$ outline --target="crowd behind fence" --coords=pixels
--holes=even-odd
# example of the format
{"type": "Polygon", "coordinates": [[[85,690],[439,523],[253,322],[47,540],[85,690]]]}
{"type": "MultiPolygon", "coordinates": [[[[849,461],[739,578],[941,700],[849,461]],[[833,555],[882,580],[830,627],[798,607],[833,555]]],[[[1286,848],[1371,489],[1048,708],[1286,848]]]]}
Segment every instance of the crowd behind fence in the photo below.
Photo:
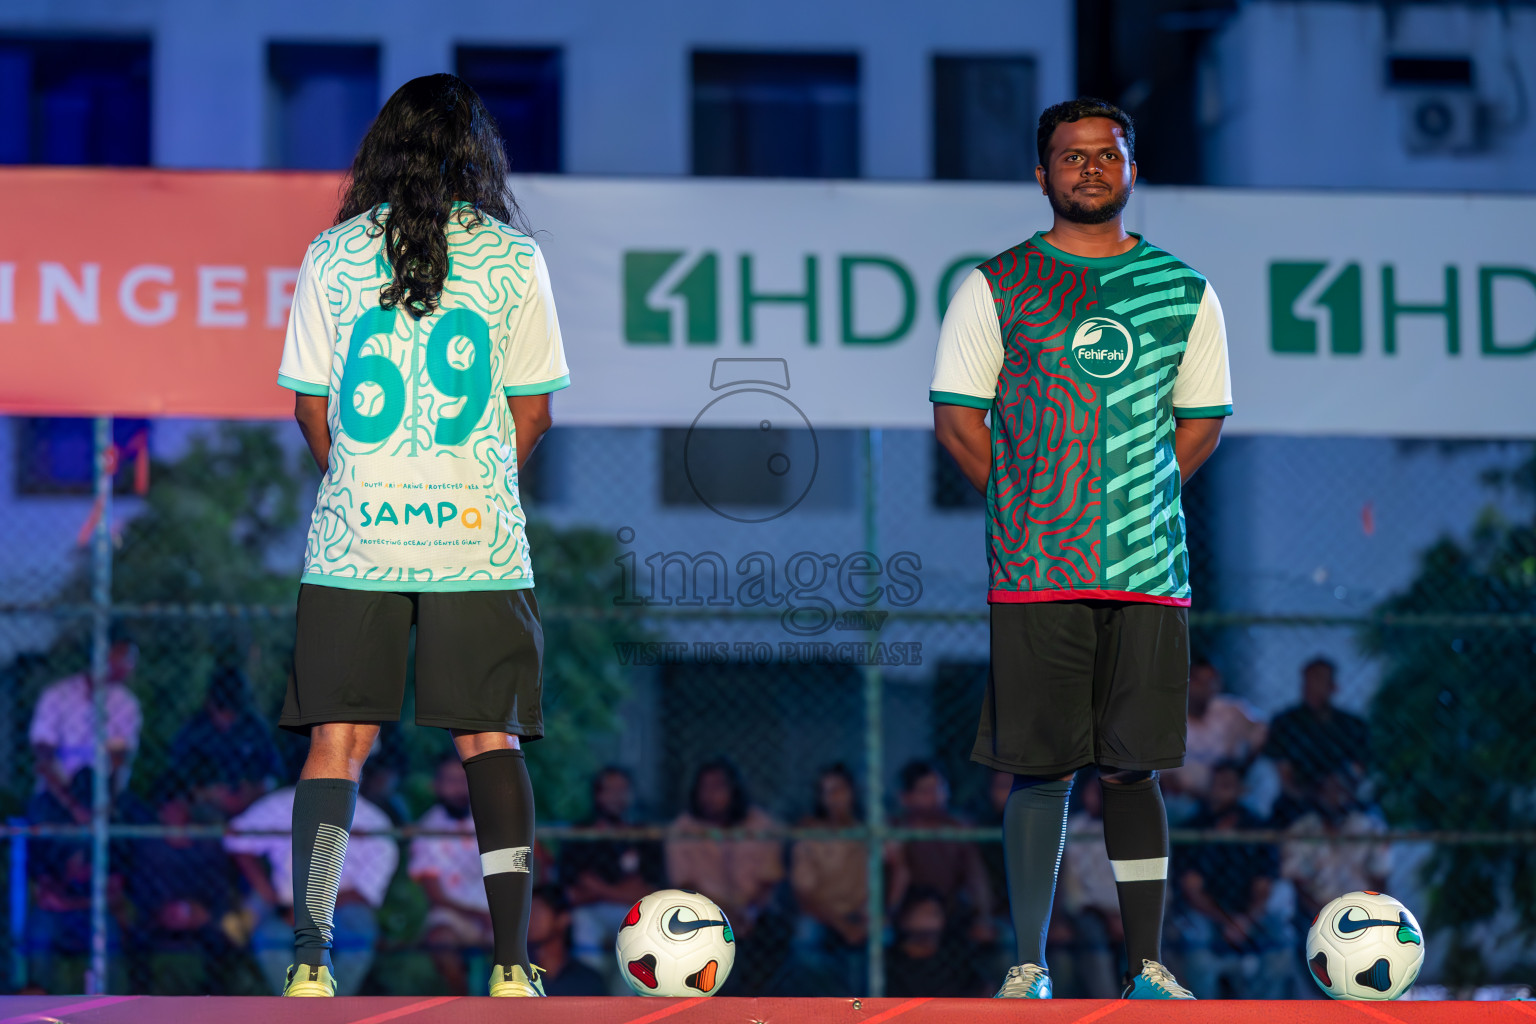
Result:
{"type": "MultiPolygon", "coordinates": [[[[558,993],[626,992],[611,947],[622,914],[640,894],[668,885],[699,889],[725,907],[741,940],[728,992],[792,995],[989,995],[1014,958],[999,838],[1009,780],[968,761],[986,670],[986,606],[947,591],[946,574],[982,578],[978,509],[947,487],[941,462],[922,472],[970,564],[927,546],[895,478],[926,439],[854,432],[843,468],[852,502],[789,518],[780,567],[792,582],[799,551],[836,550],[832,583],[797,606],[722,606],[711,573],[741,572],[746,549],[634,543],[692,514],[654,497],[627,455],[634,431],[585,431],[550,447],[545,479],[527,481],[546,642],[546,738],[528,748],[540,808],[532,950],[558,993]],[[887,589],[864,605],[834,585],[837,571],[863,572],[887,589]],[[570,499],[597,477],[608,502],[581,512],[570,499]],[[649,587],[630,575],[660,566],[649,587]]],[[[0,557],[10,592],[0,601],[6,908],[0,946],[11,990],[270,994],[290,958],[287,810],[306,742],[274,728],[292,654],[294,559],[312,479],[272,428],[205,428],[153,470],[146,493],[113,462],[111,422],[96,422],[94,494],[50,498],[72,554],[17,533],[0,557]]],[[[1536,542],[1522,496],[1468,522],[1415,493],[1418,515],[1447,522],[1388,593],[1341,611],[1265,598],[1194,609],[1188,766],[1162,777],[1174,841],[1165,946],[1169,966],[1201,996],[1312,996],[1300,939],[1318,905],[1351,888],[1384,889],[1409,903],[1426,927],[1426,982],[1453,987],[1524,981],[1536,926],[1536,742],[1526,724],[1536,710],[1536,542]]],[[[439,731],[414,727],[409,695],[400,725],[386,726],[366,772],[336,920],[338,971],[344,990],[369,993],[474,991],[489,970],[487,922],[463,775],[439,731]]],[[[1121,976],[1118,902],[1103,845],[1096,779],[1079,775],[1048,952],[1058,996],[1114,996],[1121,976]]],[[[1227,531],[1215,486],[1188,494],[1197,589],[1223,549],[1199,537],[1227,531]]],[[[1491,488],[1530,481],[1531,448],[1506,445],[1483,471],[1491,488]]]]}

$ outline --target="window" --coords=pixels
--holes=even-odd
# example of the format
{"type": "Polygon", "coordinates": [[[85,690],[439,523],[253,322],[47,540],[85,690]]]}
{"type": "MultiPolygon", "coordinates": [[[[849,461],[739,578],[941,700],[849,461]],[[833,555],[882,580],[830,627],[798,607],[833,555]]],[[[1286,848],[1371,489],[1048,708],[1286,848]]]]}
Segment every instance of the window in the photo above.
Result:
{"type": "Polygon", "coordinates": [[[760,428],[712,427],[668,428],[661,429],[661,501],[667,507],[710,509],[723,516],[745,522],[766,522],[794,509],[811,510],[849,509],[857,502],[856,485],[860,468],[856,443],[859,431],[831,429],[811,430],[803,428],[764,427],[760,428]]]}
{"type": "Polygon", "coordinates": [[[763,509],[782,507],[799,498],[807,488],[809,469],[817,463],[816,440],[806,429],[696,428],[665,428],[662,432],[662,502],[668,506],[704,506],[706,502],[718,509],[763,509]]]}
{"type": "MultiPolygon", "coordinates": [[[[87,495],[94,492],[94,419],[73,417],[18,417],[13,420],[17,453],[15,492],[24,495],[87,495]]],[[[152,423],[146,419],[115,418],[113,422],[113,440],[120,453],[114,487],[115,493],[128,493],[132,490],[140,463],[148,457],[152,423]]]]}
{"type": "Polygon", "coordinates": [[[964,476],[953,458],[934,437],[930,436],[931,456],[931,498],[933,506],[940,509],[966,509],[985,507],[985,497],[974,488],[964,476]]]}
{"type": "Polygon", "coordinates": [[[379,104],[379,53],[377,45],[270,43],[268,49],[269,102],[268,135],[269,164],[278,168],[327,170],[349,167],[361,140],[377,112],[379,104]]]}
{"type": "Polygon", "coordinates": [[[557,173],[563,169],[561,124],[562,116],[562,55],[559,49],[460,47],[456,49],[456,72],[480,95],[498,125],[505,143],[510,167],[515,173],[557,173]]]}
{"type": "Polygon", "coordinates": [[[0,163],[142,166],[150,164],[150,42],[83,38],[0,38],[0,106],[7,114],[0,118],[0,163]]]}
{"type": "Polygon", "coordinates": [[[1030,57],[938,57],[934,58],[933,110],[934,177],[941,179],[1024,180],[1032,177],[1036,165],[1035,134],[1038,113],[1035,103],[1035,63],[1030,57]]]}
{"type": "Polygon", "coordinates": [[[859,57],[851,54],[814,54],[694,52],[692,62],[693,114],[693,172],[702,175],[839,178],[859,176],[859,57]]]}

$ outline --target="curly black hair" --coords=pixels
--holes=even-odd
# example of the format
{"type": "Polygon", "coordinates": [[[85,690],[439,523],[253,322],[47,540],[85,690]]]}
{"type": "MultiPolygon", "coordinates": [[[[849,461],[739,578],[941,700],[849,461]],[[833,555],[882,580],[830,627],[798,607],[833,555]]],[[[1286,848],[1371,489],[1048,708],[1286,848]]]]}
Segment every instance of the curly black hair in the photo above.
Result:
{"type": "Polygon", "coordinates": [[[380,290],[379,303],[385,309],[400,307],[417,319],[431,314],[437,307],[449,268],[446,229],[456,202],[466,203],[458,215],[463,226],[479,226],[487,215],[527,233],[523,216],[507,183],[508,163],[499,131],[482,100],[468,84],[453,74],[421,76],[404,84],[386,102],[361,143],[349,173],[335,223],[341,223],[367,211],[371,224],[385,235],[385,252],[393,272],[393,281],[380,290]]]}
{"type": "Polygon", "coordinates": [[[1101,117],[1114,121],[1122,130],[1125,136],[1128,154],[1132,161],[1135,157],[1135,128],[1131,117],[1116,106],[1103,100],[1091,97],[1082,97],[1056,104],[1046,109],[1040,116],[1037,128],[1037,152],[1040,165],[1046,165],[1049,152],[1050,140],[1055,130],[1061,123],[1074,122],[1090,117],[1101,117]]]}

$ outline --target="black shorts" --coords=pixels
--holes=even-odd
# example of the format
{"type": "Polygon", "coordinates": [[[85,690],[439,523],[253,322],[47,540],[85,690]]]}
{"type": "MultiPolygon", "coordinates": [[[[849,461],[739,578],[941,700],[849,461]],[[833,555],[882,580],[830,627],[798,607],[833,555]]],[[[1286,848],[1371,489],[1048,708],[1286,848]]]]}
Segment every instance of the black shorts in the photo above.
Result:
{"type": "Polygon", "coordinates": [[[405,691],[410,630],[416,625],[416,725],[473,731],[510,732],[530,741],[543,736],[541,676],[543,637],[538,608],[532,589],[443,592],[366,591],[305,584],[299,594],[294,674],[289,684],[279,726],[303,734],[319,723],[398,721],[405,691]]]}
{"type": "Polygon", "coordinates": [[[1189,666],[1188,618],[1186,608],[1151,603],[1086,600],[991,605],[991,666],[972,759],[999,770],[1022,775],[1055,777],[1094,764],[1112,769],[1151,770],[1181,766],[1185,755],[1189,666]]]}

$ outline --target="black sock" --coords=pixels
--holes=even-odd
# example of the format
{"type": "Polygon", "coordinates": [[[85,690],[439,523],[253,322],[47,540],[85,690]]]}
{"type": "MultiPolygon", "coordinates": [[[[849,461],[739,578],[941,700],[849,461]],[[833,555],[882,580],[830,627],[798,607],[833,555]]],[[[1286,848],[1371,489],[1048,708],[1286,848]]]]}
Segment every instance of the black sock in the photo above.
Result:
{"type": "Polygon", "coordinates": [[[1123,784],[1106,783],[1102,786],[1105,844],[1116,881],[1124,930],[1129,972],[1132,976],[1141,972],[1143,959],[1161,962],[1161,943],[1169,852],[1167,817],[1160,788],[1154,776],[1140,781],[1123,784]]]}
{"type": "Polygon", "coordinates": [[[1018,964],[1034,963],[1044,967],[1046,938],[1065,838],[1068,803],[1072,787],[1072,780],[1043,780],[1017,775],[1004,810],[1003,837],[1010,912],[1016,933],[1018,964]]]}
{"type": "Polygon", "coordinates": [[[522,750],[498,749],[477,755],[464,762],[494,937],[494,964],[503,966],[520,965],[526,970],[530,965],[527,942],[532,883],[530,865],[534,826],[534,797],[522,750]]]}
{"type": "Polygon", "coordinates": [[[358,793],[358,784],[347,779],[310,779],[299,781],[295,788],[292,832],[295,963],[303,965],[332,967],[331,954],[335,905],[358,793]]]}

